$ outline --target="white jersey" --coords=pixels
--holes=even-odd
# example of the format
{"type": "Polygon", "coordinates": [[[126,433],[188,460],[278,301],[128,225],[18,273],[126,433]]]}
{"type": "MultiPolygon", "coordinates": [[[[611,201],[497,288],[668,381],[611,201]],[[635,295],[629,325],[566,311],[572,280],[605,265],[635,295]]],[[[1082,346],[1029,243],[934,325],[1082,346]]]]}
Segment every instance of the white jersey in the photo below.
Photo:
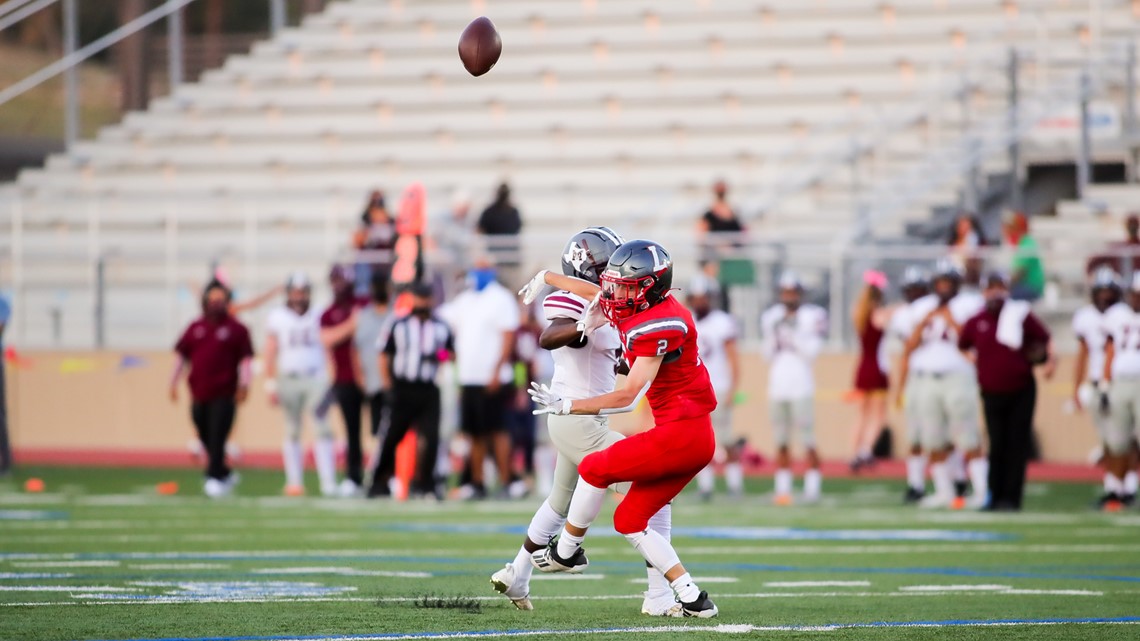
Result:
{"type": "MultiPolygon", "coordinates": [[[[942,316],[937,316],[922,331],[920,344],[912,353],[910,364],[916,373],[944,374],[958,372],[972,372],[974,368],[972,363],[962,354],[958,347],[959,335],[942,316]]],[[[969,294],[955,296],[948,304],[951,315],[957,325],[961,326],[984,308],[984,301],[982,297],[969,294]]],[[[932,295],[917,300],[912,305],[911,314],[916,328],[932,312],[939,307],[939,299],[932,295]]]]}
{"type": "Polygon", "coordinates": [[[286,305],[272,310],[268,315],[266,328],[270,335],[276,338],[278,349],[276,366],[279,375],[304,375],[309,376],[321,373],[325,366],[325,353],[320,341],[320,312],[312,306],[303,314],[299,314],[286,305]]]}
{"type": "MultiPolygon", "coordinates": [[[[595,330],[588,340],[586,345],[580,348],[566,347],[551,351],[554,364],[554,371],[551,383],[551,391],[563,398],[574,400],[589,398],[612,392],[616,383],[617,354],[621,344],[617,330],[607,323],[595,330]]],[[[566,291],[557,291],[547,296],[543,302],[544,317],[549,321],[560,319],[581,320],[589,304],[588,300],[566,291]]]]}
{"type": "Polygon", "coordinates": [[[765,311],[761,317],[762,345],[763,356],[770,362],[768,393],[771,400],[792,400],[808,398],[814,395],[813,363],[822,348],[827,328],[827,315],[824,309],[815,305],[803,304],[791,315],[783,304],[777,304],[765,311]]]}
{"type": "MultiPolygon", "coordinates": [[[[1074,335],[1084,343],[1088,351],[1087,367],[1084,376],[1085,381],[1097,381],[1103,378],[1105,358],[1105,349],[1109,332],[1106,324],[1108,315],[1112,308],[1102,312],[1094,305],[1088,304],[1078,310],[1075,314],[1072,321],[1072,328],[1074,335]]],[[[1116,305],[1124,305],[1123,302],[1116,305]]]]}
{"type": "Polygon", "coordinates": [[[1131,378],[1140,377],[1140,314],[1124,303],[1112,306],[1105,314],[1105,325],[1112,340],[1114,354],[1111,373],[1113,378],[1131,378]]]}
{"type": "Polygon", "coordinates": [[[738,331],[735,319],[729,314],[721,310],[713,309],[705,317],[698,319],[694,316],[694,321],[697,332],[698,353],[708,372],[714,390],[720,402],[729,402],[722,395],[732,392],[732,371],[725,346],[728,342],[737,340],[738,331]]]}

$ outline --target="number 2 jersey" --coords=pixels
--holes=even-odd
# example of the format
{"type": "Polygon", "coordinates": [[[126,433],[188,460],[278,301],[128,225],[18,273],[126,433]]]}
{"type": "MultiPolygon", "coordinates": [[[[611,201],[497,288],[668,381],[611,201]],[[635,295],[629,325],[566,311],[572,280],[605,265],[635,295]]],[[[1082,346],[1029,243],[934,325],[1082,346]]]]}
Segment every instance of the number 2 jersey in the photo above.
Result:
{"type": "Polygon", "coordinates": [[[1140,378],[1140,312],[1136,312],[1128,304],[1116,304],[1105,313],[1105,327],[1113,344],[1113,354],[1111,375],[1114,380],[1118,378],[1140,378]]]}
{"type": "Polygon", "coordinates": [[[668,296],[660,303],[631,317],[621,320],[617,326],[625,357],[632,367],[638,357],[664,357],[657,376],[651,384],[646,396],[657,425],[708,415],[717,407],[717,400],[706,369],[698,354],[696,327],[690,312],[672,296],[668,296]]]}

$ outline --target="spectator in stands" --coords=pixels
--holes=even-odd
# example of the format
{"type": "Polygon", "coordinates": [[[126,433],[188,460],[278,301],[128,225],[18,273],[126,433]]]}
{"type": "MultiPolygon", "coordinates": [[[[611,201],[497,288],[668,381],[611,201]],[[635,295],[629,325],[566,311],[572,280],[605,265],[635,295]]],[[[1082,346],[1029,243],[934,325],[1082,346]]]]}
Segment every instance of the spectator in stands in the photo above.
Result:
{"type": "Polygon", "coordinates": [[[449,326],[454,334],[458,382],[461,386],[460,395],[461,428],[471,440],[470,483],[459,493],[462,498],[482,499],[486,497],[483,470],[484,460],[488,452],[492,453],[498,468],[501,492],[505,495],[510,481],[510,440],[506,431],[504,412],[515,395],[511,365],[516,331],[520,324],[516,295],[496,281],[496,271],[489,256],[482,256],[476,259],[468,277],[468,288],[440,309],[440,316],[449,326]]]}
{"type": "Polygon", "coordinates": [[[365,257],[357,262],[355,272],[356,295],[360,297],[368,296],[368,289],[374,270],[390,275],[394,258],[394,252],[397,240],[396,222],[387,209],[383,192],[374,189],[370,194],[361,218],[361,223],[353,236],[353,248],[363,252],[374,252],[375,255],[365,257]]]}
{"type": "Polygon", "coordinates": [[[987,244],[980,222],[977,217],[967,212],[962,212],[956,219],[950,230],[948,245],[950,247],[951,255],[960,268],[964,269],[968,260],[975,256],[978,248],[987,244]]]}
{"type": "Polygon", "coordinates": [[[872,449],[885,423],[886,409],[886,395],[889,388],[885,352],[881,349],[886,326],[889,321],[892,310],[884,304],[884,293],[888,284],[887,277],[882,272],[869,270],[863,274],[864,286],[852,311],[852,320],[860,342],[861,352],[855,375],[855,389],[858,393],[859,415],[856,422],[853,440],[855,456],[850,465],[853,472],[874,463],[872,449]]]}
{"type": "Polygon", "coordinates": [[[516,273],[520,260],[520,247],[518,239],[523,224],[520,212],[511,199],[511,191],[509,185],[504,182],[497,189],[495,200],[483,210],[477,223],[477,232],[487,238],[487,248],[501,272],[500,276],[508,285],[518,286],[516,273]]]}
{"type": "Polygon", "coordinates": [[[1140,259],[1140,214],[1132,213],[1125,219],[1126,240],[1110,243],[1106,252],[1096,255],[1089,259],[1086,269],[1089,274],[1093,273],[1097,268],[1103,265],[1109,266],[1117,273],[1127,276],[1135,270],[1140,259]]]}
{"type": "Polygon", "coordinates": [[[1036,240],[1030,235],[1028,219],[1022,212],[1010,212],[1003,222],[1003,230],[1006,241],[1013,252],[1013,257],[1010,272],[1010,297],[1015,300],[1035,301],[1043,295],[1045,284],[1045,273],[1036,240]]]}
{"type": "Polygon", "coordinates": [[[363,459],[361,445],[361,425],[364,396],[360,381],[362,377],[359,355],[353,340],[358,318],[358,304],[354,294],[354,271],[347,266],[337,265],[331,271],[329,280],[334,296],[334,301],[322,314],[320,320],[321,334],[320,338],[329,356],[333,371],[331,393],[342,413],[346,434],[347,445],[346,460],[346,478],[342,481],[338,491],[343,496],[355,496],[361,493],[363,485],[363,459]]]}
{"type": "Polygon", "coordinates": [[[990,446],[989,490],[991,498],[983,510],[1016,511],[1021,509],[1026,469],[1032,445],[1032,429],[1037,390],[1033,366],[1043,365],[1043,373],[1048,380],[1055,373],[1056,362],[1051,349],[1049,332],[1025,302],[1011,300],[1010,282],[1004,274],[997,272],[987,275],[984,284],[985,308],[965,323],[959,336],[959,349],[976,353],[977,372],[990,446]]]}
{"type": "Polygon", "coordinates": [[[449,216],[438,225],[435,234],[435,243],[445,267],[443,271],[444,289],[449,299],[462,289],[462,277],[469,267],[470,256],[473,237],[473,228],[469,215],[471,204],[470,195],[464,190],[457,190],[452,196],[449,216]]]}
{"type": "Polygon", "coordinates": [[[727,308],[732,286],[752,285],[754,281],[754,267],[750,259],[733,256],[737,250],[746,244],[745,234],[747,230],[728,202],[727,197],[728,186],[724,180],[717,180],[713,186],[714,201],[698,222],[697,229],[702,245],[701,258],[706,261],[715,261],[717,265],[717,276],[724,295],[725,310],[727,308]]]}
{"type": "Polygon", "coordinates": [[[6,352],[4,348],[4,333],[11,317],[11,305],[6,297],[0,294],[0,477],[6,476],[10,473],[12,461],[8,432],[5,371],[6,352]]]}
{"type": "Polygon", "coordinates": [[[178,359],[169,387],[170,400],[176,403],[179,397],[178,389],[184,375],[188,373],[188,383],[192,399],[191,416],[208,459],[204,489],[207,496],[214,498],[228,495],[236,484],[237,476],[227,467],[225,446],[235,418],[237,404],[244,402],[248,395],[253,349],[249,330],[228,312],[232,297],[229,289],[215,279],[207,286],[202,298],[202,316],[189,325],[175,346],[178,359]]]}

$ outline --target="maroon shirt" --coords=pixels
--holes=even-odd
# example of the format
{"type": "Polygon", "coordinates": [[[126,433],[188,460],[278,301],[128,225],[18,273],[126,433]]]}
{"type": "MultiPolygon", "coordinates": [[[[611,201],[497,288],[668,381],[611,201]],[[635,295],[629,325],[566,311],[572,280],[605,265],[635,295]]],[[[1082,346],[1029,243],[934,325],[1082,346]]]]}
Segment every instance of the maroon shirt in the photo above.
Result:
{"type": "Polygon", "coordinates": [[[201,318],[193,321],[176,344],[175,351],[190,363],[188,382],[193,401],[198,403],[224,398],[234,398],[238,388],[240,363],[254,354],[250,334],[247,328],[233,317],[228,315],[216,322],[201,318]]]}
{"type": "Polygon", "coordinates": [[[997,341],[996,333],[1000,308],[994,312],[987,308],[968,320],[960,332],[959,347],[964,350],[972,349],[976,351],[979,386],[983,393],[1009,393],[1021,391],[1033,383],[1034,379],[1031,365],[1024,352],[1025,347],[1033,343],[1042,344],[1048,342],[1050,335],[1048,331],[1034,314],[1028,313],[1023,324],[1023,349],[1016,351],[997,341]]]}
{"type": "MultiPolygon", "coordinates": [[[[334,383],[356,383],[356,377],[353,362],[353,352],[355,348],[352,334],[331,348],[334,369],[334,383]]],[[[358,301],[351,298],[343,302],[335,302],[323,312],[320,318],[320,327],[325,328],[334,327],[343,323],[350,318],[354,309],[362,304],[358,301]]]]}

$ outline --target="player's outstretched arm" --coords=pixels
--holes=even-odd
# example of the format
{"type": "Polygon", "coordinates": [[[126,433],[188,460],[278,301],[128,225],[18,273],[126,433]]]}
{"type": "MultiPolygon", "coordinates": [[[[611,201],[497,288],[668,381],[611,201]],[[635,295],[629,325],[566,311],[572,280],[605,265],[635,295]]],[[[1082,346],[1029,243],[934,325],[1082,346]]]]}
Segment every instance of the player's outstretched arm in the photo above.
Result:
{"type": "Polygon", "coordinates": [[[547,386],[533,383],[528,393],[541,408],[534,410],[535,414],[549,413],[557,415],[573,414],[578,415],[608,415],[633,411],[655,378],[663,361],[663,357],[639,357],[634,363],[622,386],[613,392],[595,397],[573,401],[559,397],[551,392],[547,386]]]}
{"type": "Polygon", "coordinates": [[[540,348],[547,350],[553,350],[565,347],[577,349],[583,347],[587,344],[587,340],[577,328],[577,322],[570,318],[555,318],[542,332],[539,338],[540,348]]]}
{"type": "Polygon", "coordinates": [[[523,302],[530,305],[547,285],[570,292],[587,300],[592,300],[600,291],[599,286],[588,281],[551,272],[547,270],[541,270],[519,291],[519,295],[523,297],[523,302]]]}

